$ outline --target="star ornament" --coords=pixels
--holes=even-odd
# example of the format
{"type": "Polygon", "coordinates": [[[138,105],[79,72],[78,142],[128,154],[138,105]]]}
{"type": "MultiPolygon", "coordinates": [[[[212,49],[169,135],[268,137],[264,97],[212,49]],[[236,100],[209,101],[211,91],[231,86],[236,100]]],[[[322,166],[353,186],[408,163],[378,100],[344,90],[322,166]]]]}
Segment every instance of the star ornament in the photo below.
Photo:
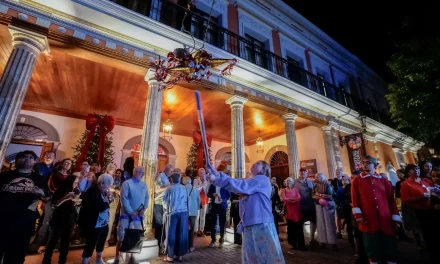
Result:
{"type": "Polygon", "coordinates": [[[218,72],[221,76],[230,75],[234,67],[237,63],[237,59],[225,59],[213,58],[212,55],[203,49],[198,50],[191,54],[187,49],[179,48],[173,51],[168,53],[166,59],[159,58],[154,61],[154,65],[156,72],[156,79],[159,84],[159,90],[170,89],[177,83],[180,81],[192,82],[193,81],[199,81],[203,79],[209,80],[209,78],[212,74],[212,70],[217,67],[226,64],[226,66],[218,72]],[[175,77],[171,80],[167,80],[169,75],[175,77]]]}

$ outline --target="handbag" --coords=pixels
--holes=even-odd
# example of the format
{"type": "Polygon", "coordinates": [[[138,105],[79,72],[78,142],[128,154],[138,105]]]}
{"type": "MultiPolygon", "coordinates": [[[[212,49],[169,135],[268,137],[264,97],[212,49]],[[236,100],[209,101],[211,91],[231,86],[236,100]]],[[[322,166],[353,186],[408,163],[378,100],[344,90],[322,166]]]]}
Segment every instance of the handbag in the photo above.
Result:
{"type": "Polygon", "coordinates": [[[145,231],[142,222],[142,228],[141,230],[137,229],[130,229],[130,225],[132,222],[131,217],[128,226],[129,227],[125,229],[125,234],[124,239],[121,245],[120,251],[122,252],[129,253],[137,253],[139,254],[141,252],[142,246],[144,239],[144,235],[145,231]]]}

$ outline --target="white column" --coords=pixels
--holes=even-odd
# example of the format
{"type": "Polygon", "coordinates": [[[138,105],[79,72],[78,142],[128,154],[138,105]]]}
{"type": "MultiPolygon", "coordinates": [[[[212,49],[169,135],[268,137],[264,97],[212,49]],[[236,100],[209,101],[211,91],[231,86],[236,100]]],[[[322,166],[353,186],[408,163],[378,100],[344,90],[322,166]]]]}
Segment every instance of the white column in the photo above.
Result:
{"type": "Polygon", "coordinates": [[[9,30],[12,37],[12,41],[13,49],[3,73],[0,82],[0,162],[3,162],[19,113],[25,97],[35,64],[36,58],[43,52],[49,52],[48,42],[46,36],[42,35],[13,26],[9,26],[9,30]]]}
{"type": "Polygon", "coordinates": [[[282,116],[285,122],[286,137],[288,152],[289,176],[295,179],[299,176],[300,163],[297,144],[295,125],[295,120],[298,116],[292,113],[289,113],[282,116]]]}
{"type": "Polygon", "coordinates": [[[145,167],[145,181],[147,184],[150,197],[148,208],[145,221],[147,238],[151,238],[151,234],[153,217],[154,195],[155,191],[155,179],[157,171],[157,161],[161,116],[162,107],[163,91],[159,91],[159,86],[155,76],[155,70],[149,69],[144,80],[148,82],[148,94],[147,98],[144,118],[143,131],[141,143],[141,147],[139,161],[140,166],[145,167]]]}
{"type": "Polygon", "coordinates": [[[243,109],[244,105],[247,101],[247,99],[239,96],[234,95],[234,96],[227,100],[226,103],[230,105],[231,109],[231,113],[232,131],[231,130],[232,140],[231,152],[232,164],[231,175],[236,178],[245,178],[245,162],[244,139],[243,116],[243,109]]]}
{"type": "Polygon", "coordinates": [[[329,122],[329,126],[324,127],[323,126],[325,147],[327,159],[328,173],[329,173],[328,178],[332,179],[335,175],[336,169],[338,169],[342,170],[341,153],[340,155],[339,144],[339,140],[337,130],[332,126],[331,122],[329,122]]]}

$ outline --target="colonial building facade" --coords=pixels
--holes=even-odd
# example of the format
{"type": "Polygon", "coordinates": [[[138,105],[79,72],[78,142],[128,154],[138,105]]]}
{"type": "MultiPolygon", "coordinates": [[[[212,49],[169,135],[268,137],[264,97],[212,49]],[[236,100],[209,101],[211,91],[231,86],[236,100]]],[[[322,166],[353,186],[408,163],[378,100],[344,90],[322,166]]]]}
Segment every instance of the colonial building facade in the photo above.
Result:
{"type": "Polygon", "coordinates": [[[216,164],[225,163],[231,167],[233,177],[243,177],[251,164],[258,160],[265,160],[271,164],[274,175],[280,181],[287,176],[296,177],[301,166],[309,167],[313,173],[322,172],[331,179],[337,167],[348,173],[351,169],[348,147],[340,147],[340,137],[363,132],[365,153],[379,158],[383,165],[415,162],[415,154],[422,144],[393,129],[388,117],[388,107],[385,99],[386,83],[374,72],[323,32],[280,0],[214,0],[196,0],[188,11],[185,1],[168,0],[125,1],[121,0],[3,0],[0,4],[0,123],[0,158],[12,160],[16,150],[30,148],[43,152],[52,149],[56,149],[58,159],[72,156],[74,144],[85,129],[84,118],[91,113],[112,115],[117,119],[113,133],[115,160],[118,165],[122,164],[126,157],[135,156],[146,169],[146,178],[151,190],[154,176],[168,162],[182,169],[186,168],[186,156],[193,141],[193,133],[198,127],[193,90],[201,91],[207,131],[212,137],[212,159],[216,164]],[[171,89],[160,91],[151,60],[166,56],[172,50],[184,47],[193,50],[203,47],[216,58],[235,58],[238,62],[230,76],[212,75],[209,80],[189,83],[179,83],[171,89]],[[162,138],[161,126],[168,118],[173,124],[172,137],[162,138]]]}

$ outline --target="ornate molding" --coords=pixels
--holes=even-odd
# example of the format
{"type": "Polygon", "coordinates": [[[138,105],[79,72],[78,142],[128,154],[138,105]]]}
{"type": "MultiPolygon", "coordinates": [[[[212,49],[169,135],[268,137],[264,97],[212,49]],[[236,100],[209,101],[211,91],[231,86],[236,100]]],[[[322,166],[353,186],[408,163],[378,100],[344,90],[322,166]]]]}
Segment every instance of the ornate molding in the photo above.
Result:
{"type": "Polygon", "coordinates": [[[231,107],[238,106],[244,107],[243,106],[248,100],[247,98],[240,96],[236,95],[232,96],[232,97],[225,101],[225,103],[231,105],[231,107]]]}
{"type": "Polygon", "coordinates": [[[288,113],[282,116],[283,120],[285,120],[285,122],[295,122],[295,121],[298,117],[299,116],[293,113],[288,113]]]}
{"type": "Polygon", "coordinates": [[[41,53],[50,53],[49,44],[46,36],[14,26],[9,25],[8,29],[12,37],[12,43],[15,48],[20,47],[27,47],[33,52],[36,57],[41,53]]]}

